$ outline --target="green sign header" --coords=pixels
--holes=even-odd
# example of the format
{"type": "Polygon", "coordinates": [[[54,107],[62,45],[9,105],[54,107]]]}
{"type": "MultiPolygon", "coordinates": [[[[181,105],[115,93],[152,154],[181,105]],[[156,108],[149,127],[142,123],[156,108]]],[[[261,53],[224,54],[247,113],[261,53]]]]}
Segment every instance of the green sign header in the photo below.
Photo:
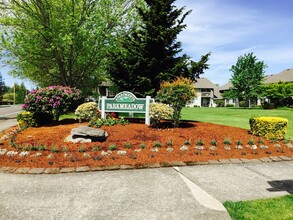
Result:
{"type": "Polygon", "coordinates": [[[149,104],[155,101],[153,100],[155,99],[151,99],[150,95],[145,98],[138,98],[133,94],[132,93],[127,91],[123,91],[118,94],[113,98],[102,97],[99,101],[99,107],[102,112],[102,117],[105,118],[106,112],[119,112],[140,113],[145,113],[146,115],[146,124],[149,124],[150,119],[149,118],[149,104]]]}

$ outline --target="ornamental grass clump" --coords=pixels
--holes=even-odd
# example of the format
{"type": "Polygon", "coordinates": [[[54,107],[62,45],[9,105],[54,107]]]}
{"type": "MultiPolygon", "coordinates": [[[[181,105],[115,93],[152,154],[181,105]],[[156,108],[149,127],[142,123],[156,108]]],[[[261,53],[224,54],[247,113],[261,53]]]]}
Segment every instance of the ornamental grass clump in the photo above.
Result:
{"type": "Polygon", "coordinates": [[[79,105],[75,111],[75,115],[77,119],[79,119],[80,123],[83,120],[89,121],[93,118],[101,118],[101,114],[98,108],[98,104],[95,102],[86,102],[88,103],[84,103],[80,105],[79,105]]]}
{"type": "Polygon", "coordinates": [[[60,86],[49,86],[41,89],[33,90],[27,95],[24,101],[24,105],[22,106],[23,110],[33,113],[36,120],[37,125],[40,125],[50,123],[53,119],[57,121],[59,120],[59,116],[67,112],[75,109],[80,103],[82,98],[81,95],[81,91],[78,89],[68,87],[60,86]]]}

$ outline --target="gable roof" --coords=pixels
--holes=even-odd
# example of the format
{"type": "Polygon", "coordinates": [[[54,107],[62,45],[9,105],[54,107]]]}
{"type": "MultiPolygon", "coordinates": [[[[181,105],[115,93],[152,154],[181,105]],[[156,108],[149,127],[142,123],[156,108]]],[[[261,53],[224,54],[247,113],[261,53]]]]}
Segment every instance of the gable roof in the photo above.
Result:
{"type": "Polygon", "coordinates": [[[231,82],[229,81],[228,83],[224,84],[224,85],[219,87],[219,91],[223,91],[228,90],[231,88],[233,88],[233,86],[231,82]]]}
{"type": "Polygon", "coordinates": [[[205,78],[199,78],[195,80],[198,81],[194,83],[195,88],[202,89],[206,88],[210,89],[214,89],[216,87],[215,84],[214,84],[209,80],[205,78]]]}
{"type": "MultiPolygon", "coordinates": [[[[274,74],[265,76],[264,80],[264,84],[268,84],[277,83],[281,81],[284,82],[293,82],[293,69],[291,68],[292,69],[287,69],[277,74],[274,74]]],[[[222,92],[228,90],[234,86],[232,84],[229,80],[229,82],[220,87],[219,88],[220,92],[222,92]]]]}
{"type": "Polygon", "coordinates": [[[223,99],[222,95],[221,94],[218,86],[217,85],[214,89],[214,93],[215,99],[223,99]]]}
{"type": "Polygon", "coordinates": [[[198,78],[196,83],[194,83],[195,88],[198,89],[213,89],[214,91],[214,95],[216,99],[222,99],[222,97],[219,91],[219,87],[217,86],[209,80],[205,78],[198,78]]]}
{"type": "Polygon", "coordinates": [[[292,69],[288,69],[281,72],[277,74],[274,74],[265,76],[265,80],[264,83],[266,84],[277,83],[281,81],[284,82],[293,82],[293,69],[291,68],[292,69]]]}

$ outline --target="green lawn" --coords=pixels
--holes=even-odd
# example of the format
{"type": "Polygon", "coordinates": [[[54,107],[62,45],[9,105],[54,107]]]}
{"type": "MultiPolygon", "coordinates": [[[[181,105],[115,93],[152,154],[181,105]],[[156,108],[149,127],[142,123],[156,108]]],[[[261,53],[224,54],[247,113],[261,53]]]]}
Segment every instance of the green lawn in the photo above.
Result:
{"type": "Polygon", "coordinates": [[[206,122],[210,122],[212,123],[226,125],[238,127],[246,129],[249,129],[249,118],[252,116],[275,116],[287,118],[289,122],[288,123],[287,138],[293,139],[293,109],[286,108],[286,109],[265,110],[260,108],[254,109],[232,108],[184,108],[182,111],[182,119],[187,120],[192,120],[206,122]]]}
{"type": "Polygon", "coordinates": [[[224,205],[228,211],[232,219],[239,220],[289,220],[293,219],[293,195],[286,196],[269,199],[255,200],[251,201],[229,202],[225,202],[224,205]]]}

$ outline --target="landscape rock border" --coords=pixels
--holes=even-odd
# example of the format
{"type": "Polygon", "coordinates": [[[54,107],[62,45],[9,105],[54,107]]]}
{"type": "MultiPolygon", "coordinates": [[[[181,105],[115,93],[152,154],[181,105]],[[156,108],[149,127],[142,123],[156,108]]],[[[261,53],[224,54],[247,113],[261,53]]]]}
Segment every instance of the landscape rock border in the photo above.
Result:
{"type": "Polygon", "coordinates": [[[125,164],[121,165],[99,166],[92,167],[86,166],[79,167],[51,168],[36,168],[22,167],[18,168],[14,167],[0,167],[0,173],[24,174],[56,174],[71,173],[75,173],[95,171],[103,171],[120,170],[141,169],[154,168],[158,168],[178,166],[184,166],[207,165],[211,165],[232,164],[259,163],[278,162],[289,161],[293,162],[293,157],[283,156],[270,156],[272,157],[267,157],[256,159],[246,159],[242,158],[240,159],[234,158],[228,159],[210,160],[206,162],[189,162],[187,163],[179,161],[175,162],[152,163],[146,164],[142,164],[138,166],[129,165],[125,164]]]}

